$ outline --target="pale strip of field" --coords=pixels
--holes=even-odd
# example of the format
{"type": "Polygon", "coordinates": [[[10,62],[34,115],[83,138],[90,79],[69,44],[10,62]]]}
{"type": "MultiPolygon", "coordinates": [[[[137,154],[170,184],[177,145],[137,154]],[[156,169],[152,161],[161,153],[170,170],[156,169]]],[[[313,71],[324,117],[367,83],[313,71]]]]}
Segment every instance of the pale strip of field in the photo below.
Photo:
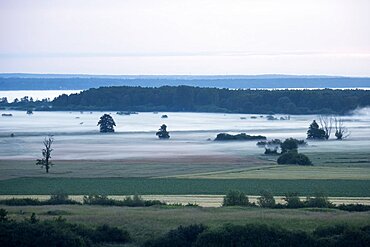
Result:
{"type": "Polygon", "coordinates": [[[253,167],[229,171],[222,171],[203,173],[172,176],[170,177],[183,178],[222,179],[341,179],[364,180],[370,180],[370,167],[347,167],[345,166],[341,167],[319,166],[303,166],[281,165],[275,165],[271,166],[267,166],[253,167]]]}
{"type": "MultiPolygon", "coordinates": [[[[189,203],[193,204],[197,204],[203,207],[221,207],[224,195],[143,195],[142,198],[146,200],[159,200],[171,204],[175,204],[180,203],[184,205],[189,203]]],[[[337,205],[342,204],[359,204],[370,205],[370,197],[327,197],[331,202],[337,205]]],[[[0,200],[15,198],[30,198],[42,200],[46,200],[51,197],[48,195],[0,195],[0,200]]],[[[81,202],[83,201],[83,195],[70,195],[69,198],[76,201],[81,202]]],[[[250,195],[248,197],[250,202],[254,202],[257,203],[257,198],[260,196],[250,195]]],[[[275,196],[276,203],[285,203],[282,196],[275,196]]],[[[107,196],[110,198],[118,200],[122,200],[127,196],[121,195],[123,196],[107,196]]],[[[303,197],[300,197],[303,201],[307,198],[303,197]]]]}
{"type": "MultiPolygon", "coordinates": [[[[214,155],[190,156],[184,157],[179,155],[178,157],[169,158],[133,159],[111,160],[57,160],[53,161],[54,165],[51,169],[47,177],[91,178],[114,177],[157,177],[181,175],[197,174],[220,171],[228,171],[244,169],[252,167],[262,167],[265,165],[271,165],[271,161],[262,160],[257,157],[250,156],[238,157],[233,157],[229,155],[214,155]]],[[[35,165],[35,160],[6,160],[0,159],[0,180],[24,177],[46,177],[45,171],[35,165]]]]}

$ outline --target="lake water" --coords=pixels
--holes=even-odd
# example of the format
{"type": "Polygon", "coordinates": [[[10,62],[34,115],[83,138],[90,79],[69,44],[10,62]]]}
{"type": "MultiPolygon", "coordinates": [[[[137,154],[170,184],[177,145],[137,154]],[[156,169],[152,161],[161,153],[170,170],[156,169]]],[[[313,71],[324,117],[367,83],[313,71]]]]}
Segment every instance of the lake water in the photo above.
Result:
{"type": "Polygon", "coordinates": [[[39,100],[43,99],[48,98],[52,100],[62,94],[66,94],[68,95],[81,92],[81,90],[26,90],[8,91],[4,91],[0,90],[0,98],[5,97],[7,97],[8,101],[8,102],[12,102],[17,98],[19,99],[28,96],[30,99],[31,97],[35,100],[39,100]]]}
{"type": "MultiPolygon", "coordinates": [[[[54,146],[53,159],[61,160],[80,159],[129,159],[142,158],[213,155],[237,156],[256,155],[263,153],[263,149],[257,147],[255,141],[241,142],[216,142],[212,141],[218,133],[225,132],[234,134],[243,132],[254,135],[265,135],[268,139],[279,138],[283,139],[290,137],[305,139],[308,125],[318,116],[312,115],[301,115],[291,116],[290,120],[280,120],[270,121],[266,119],[266,115],[232,114],[208,113],[183,113],[161,112],[157,114],[151,113],[141,113],[128,116],[124,115],[118,115],[114,112],[35,112],[31,115],[27,115],[25,111],[7,111],[1,110],[0,115],[4,113],[11,113],[13,117],[0,117],[0,159],[39,159],[44,137],[50,134],[54,135],[55,142],[54,146]],[[101,134],[97,125],[99,118],[103,113],[111,113],[116,123],[116,133],[110,134],[101,134]],[[166,124],[171,136],[170,140],[159,140],[155,134],[161,124],[166,124]],[[169,119],[162,119],[161,114],[167,114],[169,119]],[[10,133],[14,133],[15,137],[10,137],[10,133]]],[[[363,109],[350,116],[343,116],[344,124],[352,132],[348,139],[340,142],[334,140],[322,142],[318,141],[310,141],[308,146],[304,148],[302,152],[355,151],[361,150],[370,153],[370,109],[363,109]]],[[[285,115],[276,115],[278,118],[285,115]]]]}

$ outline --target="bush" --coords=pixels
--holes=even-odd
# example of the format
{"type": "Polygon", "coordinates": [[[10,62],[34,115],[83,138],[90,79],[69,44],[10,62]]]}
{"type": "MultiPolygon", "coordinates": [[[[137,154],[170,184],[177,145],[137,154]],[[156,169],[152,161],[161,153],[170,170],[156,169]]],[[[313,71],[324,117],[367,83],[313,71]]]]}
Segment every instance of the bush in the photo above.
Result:
{"type": "Polygon", "coordinates": [[[12,199],[8,199],[0,200],[0,204],[6,205],[9,206],[24,206],[29,205],[33,206],[38,205],[42,205],[42,202],[37,199],[25,198],[10,198],[12,199]]]}
{"type": "Polygon", "coordinates": [[[342,247],[347,246],[369,246],[370,240],[370,225],[360,228],[349,227],[342,225],[318,228],[312,233],[297,231],[289,231],[280,227],[252,224],[248,224],[244,226],[234,225],[229,224],[215,229],[208,229],[203,226],[200,227],[196,225],[188,227],[180,227],[167,233],[162,237],[145,243],[144,246],[149,247],[160,247],[175,246],[188,247],[192,246],[199,247],[215,247],[238,246],[270,246],[283,247],[287,246],[294,247],[298,247],[324,246],[331,247],[338,246],[342,247]]]}
{"type": "Polygon", "coordinates": [[[277,160],[277,163],[280,164],[294,164],[306,166],[311,166],[312,164],[312,163],[309,158],[305,155],[304,154],[300,154],[296,151],[288,151],[280,156],[277,160]]]}
{"type": "Polygon", "coordinates": [[[25,206],[30,205],[28,206],[48,205],[71,204],[82,204],[78,202],[68,198],[68,195],[60,193],[50,195],[50,199],[41,201],[37,199],[29,198],[15,198],[0,200],[0,204],[3,204],[9,206],[25,206]]]}
{"type": "Polygon", "coordinates": [[[66,204],[80,204],[79,202],[69,199],[69,197],[66,193],[62,192],[56,192],[56,193],[51,195],[49,200],[46,201],[46,203],[51,205],[66,204]]]}
{"type": "Polygon", "coordinates": [[[115,243],[122,244],[127,243],[130,239],[128,232],[115,227],[110,227],[106,225],[100,226],[94,229],[81,225],[67,223],[64,219],[59,218],[54,221],[46,221],[42,222],[29,220],[22,222],[0,222],[0,246],[15,246],[19,247],[32,246],[42,247],[50,246],[71,247],[90,246],[102,243],[115,243]]]}
{"type": "Polygon", "coordinates": [[[275,200],[273,196],[270,192],[266,191],[261,191],[261,198],[260,196],[257,200],[259,206],[266,208],[274,208],[276,204],[275,200]]]}
{"type": "Polygon", "coordinates": [[[279,154],[277,148],[273,149],[267,148],[265,148],[265,150],[264,154],[267,155],[278,155],[279,154]]]}
{"type": "Polygon", "coordinates": [[[233,135],[232,135],[225,133],[221,133],[219,134],[218,134],[215,140],[216,141],[242,141],[259,140],[266,140],[266,137],[261,135],[255,136],[248,135],[244,133],[233,135]]]}
{"type": "Polygon", "coordinates": [[[228,225],[218,229],[204,232],[205,233],[200,234],[194,246],[201,247],[242,246],[307,246],[314,246],[314,239],[306,233],[302,232],[290,232],[280,228],[263,225],[255,225],[249,224],[244,226],[228,225]]]}
{"type": "Polygon", "coordinates": [[[113,200],[108,198],[107,196],[103,195],[88,195],[83,197],[83,204],[94,205],[109,205],[113,206],[114,205],[114,201],[113,200]]]}
{"type": "Polygon", "coordinates": [[[167,204],[158,200],[143,200],[139,195],[135,195],[132,197],[128,196],[123,200],[117,200],[111,199],[104,195],[91,195],[87,196],[84,196],[83,200],[84,204],[93,205],[119,206],[138,207],[144,207],[156,205],[165,205],[167,204]]]}
{"type": "Polygon", "coordinates": [[[6,210],[2,208],[0,210],[0,224],[1,222],[5,222],[9,221],[8,216],[7,218],[8,213],[7,210],[6,210]]]}
{"type": "Polygon", "coordinates": [[[341,210],[352,212],[359,212],[370,211],[370,205],[356,204],[342,204],[337,207],[337,208],[341,210]]]}
{"type": "Polygon", "coordinates": [[[327,197],[319,193],[318,193],[314,196],[316,197],[307,197],[305,204],[306,207],[323,208],[330,208],[335,206],[329,201],[327,197]]]}
{"type": "Polygon", "coordinates": [[[296,193],[288,193],[283,200],[286,201],[286,207],[289,208],[300,208],[304,207],[304,204],[300,199],[296,193]]]}
{"type": "Polygon", "coordinates": [[[250,206],[249,199],[243,192],[237,191],[232,191],[232,190],[228,192],[226,196],[224,196],[223,201],[223,206],[250,206]]]}
{"type": "Polygon", "coordinates": [[[193,246],[199,235],[207,229],[204,225],[191,225],[185,227],[181,226],[174,230],[172,230],[162,237],[154,240],[147,241],[144,245],[144,247],[188,247],[193,246]]]}

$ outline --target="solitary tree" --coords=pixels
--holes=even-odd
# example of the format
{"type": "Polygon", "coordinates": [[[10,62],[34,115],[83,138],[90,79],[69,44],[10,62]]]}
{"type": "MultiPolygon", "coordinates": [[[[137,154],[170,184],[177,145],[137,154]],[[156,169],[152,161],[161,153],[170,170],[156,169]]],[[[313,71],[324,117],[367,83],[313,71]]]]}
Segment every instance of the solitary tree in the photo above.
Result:
{"type": "Polygon", "coordinates": [[[314,119],[309,128],[307,132],[307,139],[324,139],[326,138],[326,134],[325,130],[321,129],[315,120],[314,119]]]}
{"type": "Polygon", "coordinates": [[[170,137],[168,130],[167,132],[167,127],[164,123],[160,128],[158,132],[156,132],[156,134],[159,138],[160,139],[169,139],[170,137]]]}
{"type": "Polygon", "coordinates": [[[41,159],[37,159],[36,165],[40,165],[42,169],[44,166],[47,174],[48,173],[50,168],[53,164],[50,160],[51,158],[51,153],[53,150],[51,147],[54,140],[53,139],[50,135],[47,139],[46,137],[45,140],[43,142],[44,147],[42,150],[42,154],[43,158],[41,159]]]}
{"type": "Polygon", "coordinates": [[[103,114],[105,115],[101,116],[99,121],[97,125],[99,126],[100,124],[100,132],[106,133],[109,132],[114,132],[114,126],[116,126],[116,125],[112,117],[108,114],[103,114]]]}

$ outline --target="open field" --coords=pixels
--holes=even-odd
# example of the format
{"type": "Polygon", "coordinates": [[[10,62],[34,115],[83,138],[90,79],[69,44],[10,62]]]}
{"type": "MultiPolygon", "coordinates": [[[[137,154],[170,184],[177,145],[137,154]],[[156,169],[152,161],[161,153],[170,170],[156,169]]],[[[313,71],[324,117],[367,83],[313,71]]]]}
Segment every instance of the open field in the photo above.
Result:
{"type": "Polygon", "coordinates": [[[57,160],[53,161],[55,165],[51,169],[49,174],[45,174],[45,171],[35,165],[35,160],[0,160],[0,180],[13,178],[28,177],[72,177],[76,178],[117,177],[155,177],[183,175],[220,171],[235,170],[244,169],[254,167],[261,167],[274,164],[272,161],[262,160],[257,157],[248,156],[240,157],[202,155],[204,156],[179,157],[167,158],[137,159],[107,160],[57,160]]]}
{"type": "Polygon", "coordinates": [[[51,219],[60,215],[69,221],[91,225],[96,225],[105,223],[126,228],[130,233],[136,243],[139,243],[153,237],[157,237],[164,233],[181,225],[186,225],[202,223],[212,227],[220,226],[227,223],[238,224],[254,223],[261,224],[277,225],[289,229],[311,231],[319,226],[327,226],[335,224],[347,224],[355,226],[362,226],[367,224],[370,220],[370,212],[361,212],[351,213],[337,210],[325,209],[276,209],[242,208],[237,207],[225,208],[203,208],[181,207],[160,207],[138,208],[93,206],[60,205],[56,206],[21,206],[13,207],[1,206],[10,212],[10,217],[19,220],[30,216],[31,212],[35,213],[42,219],[51,219]]]}
{"type": "Polygon", "coordinates": [[[141,195],[180,195],[199,194],[216,195],[225,194],[230,190],[239,190],[251,195],[258,195],[262,189],[271,191],[275,195],[283,195],[288,192],[296,192],[303,196],[312,195],[318,192],[321,192],[328,196],[351,197],[370,197],[370,182],[367,180],[356,180],[332,179],[328,180],[322,179],[236,179],[178,179],[174,178],[162,179],[140,178],[15,178],[17,179],[0,180],[0,194],[5,195],[48,195],[61,190],[70,195],[93,194],[120,195],[140,194],[141,195]]]}
{"type": "Polygon", "coordinates": [[[117,123],[117,132],[113,134],[100,134],[96,126],[97,121],[103,112],[84,113],[76,112],[36,112],[31,116],[19,111],[13,111],[13,118],[6,118],[0,129],[0,195],[49,195],[61,190],[71,195],[103,194],[117,196],[137,194],[148,196],[175,196],[175,198],[166,198],[171,202],[187,202],[190,198],[203,205],[219,205],[221,196],[231,189],[242,191],[249,195],[258,195],[262,189],[271,191],[275,196],[281,196],[288,192],[297,192],[302,196],[309,196],[321,192],[330,197],[344,197],[340,200],[363,203],[370,194],[370,118],[368,113],[343,117],[346,125],[351,131],[350,139],[340,141],[308,141],[308,145],[300,148],[300,152],[308,155],[315,166],[309,167],[276,165],[276,156],[264,156],[264,148],[258,148],[255,141],[239,142],[215,142],[211,140],[220,132],[266,135],[268,139],[293,137],[301,139],[305,138],[308,125],[318,116],[310,115],[291,116],[289,121],[268,121],[265,116],[255,119],[249,114],[179,113],[165,113],[169,115],[165,122],[169,127],[171,139],[166,141],[158,140],[155,135],[155,131],[165,120],[159,118],[161,114],[141,113],[129,116],[113,115],[117,123]],[[35,165],[35,160],[40,157],[43,138],[50,133],[55,134],[52,159],[55,165],[51,169],[49,174],[35,165]],[[198,198],[203,195],[213,198],[198,198]],[[15,133],[15,137],[10,137],[10,133],[15,133]]]}
{"type": "MultiPolygon", "coordinates": [[[[158,200],[164,202],[168,204],[180,204],[184,205],[191,204],[196,204],[202,207],[221,207],[223,201],[224,195],[202,195],[199,194],[195,195],[144,195],[140,197],[145,200],[158,200]]],[[[370,205],[370,197],[328,197],[329,201],[336,205],[345,204],[358,204],[370,205]]],[[[0,195],[0,200],[11,199],[16,198],[14,199],[28,198],[37,199],[41,201],[50,199],[50,195],[0,195]]],[[[71,195],[69,199],[82,203],[84,195],[71,195]]],[[[111,195],[107,197],[116,200],[124,200],[128,196],[134,196],[132,195],[117,195],[113,196],[111,195]]],[[[248,195],[249,201],[257,204],[257,199],[261,196],[252,195],[248,195]]],[[[276,203],[285,204],[284,196],[275,196],[276,203]]],[[[307,197],[300,197],[301,201],[305,201],[307,197]]]]}

